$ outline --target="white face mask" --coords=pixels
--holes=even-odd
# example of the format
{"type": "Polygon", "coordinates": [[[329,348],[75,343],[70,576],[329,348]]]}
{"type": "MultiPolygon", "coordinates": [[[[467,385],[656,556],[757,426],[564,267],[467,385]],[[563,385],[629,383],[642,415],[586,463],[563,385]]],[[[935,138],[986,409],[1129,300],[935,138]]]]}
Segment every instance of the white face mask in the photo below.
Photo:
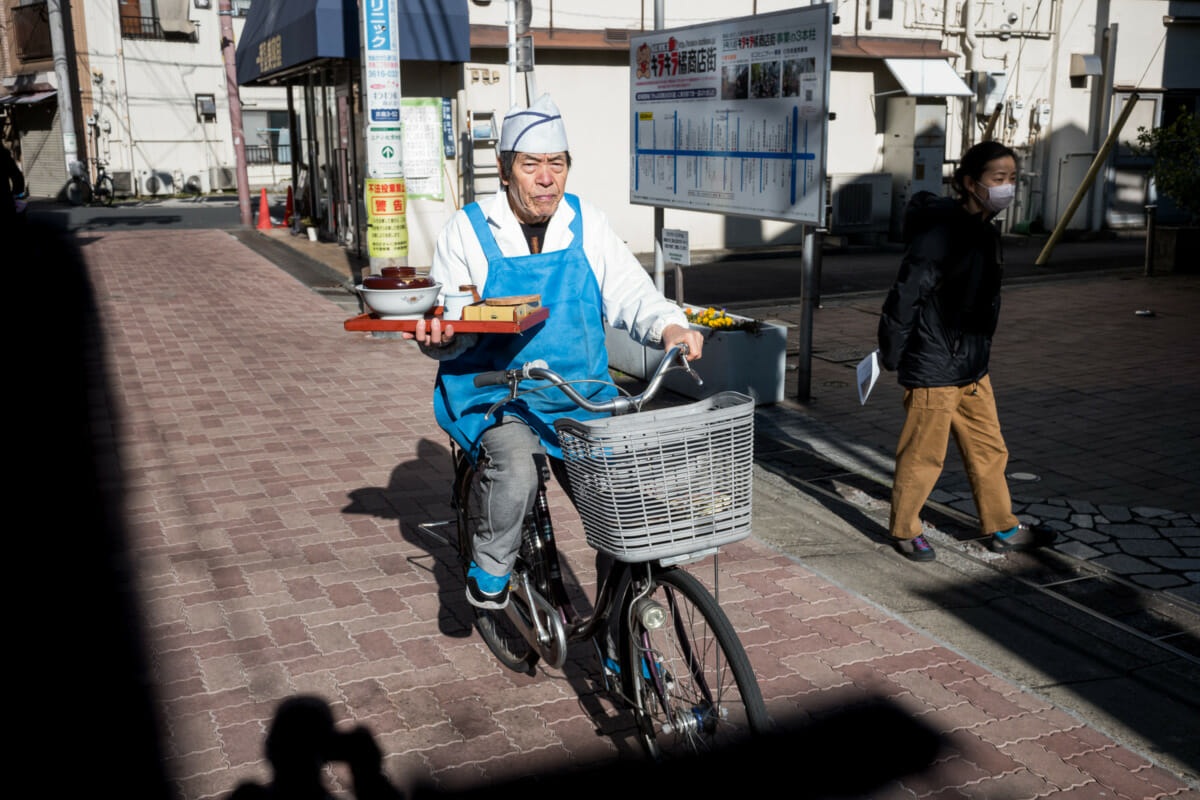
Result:
{"type": "Polygon", "coordinates": [[[985,186],[986,194],[985,198],[978,198],[982,206],[990,212],[997,213],[1008,207],[1013,201],[1015,194],[1015,184],[1005,183],[997,186],[985,186]]]}

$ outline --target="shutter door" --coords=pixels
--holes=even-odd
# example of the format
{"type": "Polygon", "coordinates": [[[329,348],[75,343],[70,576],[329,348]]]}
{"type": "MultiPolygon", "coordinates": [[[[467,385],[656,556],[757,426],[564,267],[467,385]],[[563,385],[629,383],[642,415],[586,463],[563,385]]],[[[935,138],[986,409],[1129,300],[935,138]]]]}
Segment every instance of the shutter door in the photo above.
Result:
{"type": "Polygon", "coordinates": [[[21,145],[22,167],[29,195],[33,197],[57,197],[66,184],[68,176],[56,102],[52,99],[23,107],[15,125],[21,132],[21,145]]]}

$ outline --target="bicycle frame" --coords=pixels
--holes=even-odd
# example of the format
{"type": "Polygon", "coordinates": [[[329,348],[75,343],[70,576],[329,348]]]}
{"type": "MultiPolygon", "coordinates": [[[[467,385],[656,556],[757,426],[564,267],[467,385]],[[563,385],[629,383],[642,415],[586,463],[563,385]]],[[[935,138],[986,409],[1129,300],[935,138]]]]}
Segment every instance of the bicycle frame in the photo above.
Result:
{"type": "MultiPolygon", "coordinates": [[[[624,590],[624,584],[634,565],[616,561],[598,588],[593,615],[581,618],[569,597],[562,579],[561,566],[543,480],[539,488],[532,512],[534,525],[534,540],[528,544],[539,556],[516,572],[522,576],[522,583],[513,587],[513,597],[521,599],[521,606],[510,601],[505,613],[532,647],[540,651],[548,641],[559,640],[564,645],[586,640],[596,635],[601,624],[607,619],[615,600],[624,590]],[[561,625],[561,631],[545,631],[545,622],[530,610],[538,607],[546,611],[548,606],[557,618],[551,625],[561,625]],[[530,585],[531,574],[544,570],[544,574],[533,574],[532,579],[542,587],[530,585]]],[[[452,455],[455,471],[453,502],[461,531],[465,530],[463,516],[466,512],[458,502],[476,467],[452,440],[452,455]]],[[[561,667],[565,656],[565,647],[555,648],[564,658],[543,659],[552,667],[561,667]]],[[[460,554],[469,552],[470,542],[459,541],[460,554]]]]}
{"type": "MultiPolygon", "coordinates": [[[[663,559],[625,561],[604,547],[614,565],[599,577],[592,614],[581,617],[567,592],[547,499],[548,469],[543,465],[533,506],[522,525],[521,544],[504,610],[476,609],[475,623],[486,644],[507,668],[530,673],[539,659],[552,670],[563,667],[570,644],[592,639],[601,657],[605,690],[633,709],[643,744],[653,757],[682,748],[687,751],[767,729],[767,717],[753,669],[735,632],[713,593],[689,573],[674,567],[713,555],[713,590],[717,582],[716,546],[664,553],[663,559]]],[[[476,386],[508,384],[509,401],[523,393],[518,384],[527,379],[546,380],[545,388],[558,388],[584,409],[616,414],[640,411],[657,390],[667,368],[678,368],[671,363],[680,352],[677,348],[668,354],[643,393],[594,404],[541,362],[515,369],[477,375],[476,386]]],[[[451,440],[454,473],[452,496],[458,531],[458,548],[464,579],[473,553],[473,539],[483,513],[474,494],[476,464],[451,440]]],[[[421,528],[449,544],[430,528],[446,523],[422,523],[421,528]]]]}

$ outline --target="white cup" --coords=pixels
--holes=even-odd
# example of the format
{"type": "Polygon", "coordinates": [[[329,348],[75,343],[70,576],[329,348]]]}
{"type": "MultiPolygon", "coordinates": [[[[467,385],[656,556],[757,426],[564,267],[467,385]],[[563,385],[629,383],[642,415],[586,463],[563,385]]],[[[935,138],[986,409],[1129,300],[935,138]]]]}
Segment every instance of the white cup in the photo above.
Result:
{"type": "Polygon", "coordinates": [[[474,296],[472,292],[468,291],[448,291],[444,293],[443,308],[443,320],[461,320],[463,309],[474,302],[474,296]]]}

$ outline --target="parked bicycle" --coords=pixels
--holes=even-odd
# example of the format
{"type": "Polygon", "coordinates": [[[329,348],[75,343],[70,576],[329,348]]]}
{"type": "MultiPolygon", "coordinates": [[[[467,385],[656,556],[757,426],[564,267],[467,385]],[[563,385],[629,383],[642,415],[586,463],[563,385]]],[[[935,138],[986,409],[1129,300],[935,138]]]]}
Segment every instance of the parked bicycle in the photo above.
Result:
{"type": "Polygon", "coordinates": [[[106,174],[104,162],[96,160],[96,179],[94,183],[90,182],[84,163],[77,161],[71,164],[71,177],[66,189],[66,195],[69,202],[75,206],[86,204],[91,205],[95,203],[108,207],[112,205],[115,194],[115,188],[112,178],[106,174]]]}
{"type": "MultiPolygon", "coordinates": [[[[586,423],[563,417],[556,424],[571,489],[582,519],[588,544],[617,560],[600,582],[592,616],[580,617],[565,589],[543,478],[532,512],[526,517],[507,608],[499,610],[474,609],[476,627],[489,648],[507,668],[530,673],[539,659],[554,669],[563,666],[571,642],[595,641],[608,690],[632,709],[643,746],[655,758],[710,750],[765,731],[768,723],[760,689],[743,647],[716,599],[696,577],[679,567],[712,556],[714,589],[718,547],[744,538],[750,533],[753,447],[753,399],[730,391],[679,407],[642,412],[672,368],[694,373],[683,358],[686,346],[670,350],[642,394],[593,403],[542,362],[476,376],[476,386],[509,384],[510,393],[487,414],[528,391],[560,390],[583,409],[614,415],[586,423]],[[520,388],[523,381],[544,381],[534,388],[520,388]]],[[[464,581],[479,520],[476,467],[459,447],[453,446],[455,473],[452,502],[456,510],[459,554],[464,581]]],[[[449,523],[425,523],[420,527],[435,535],[432,528],[449,523]]]]}

